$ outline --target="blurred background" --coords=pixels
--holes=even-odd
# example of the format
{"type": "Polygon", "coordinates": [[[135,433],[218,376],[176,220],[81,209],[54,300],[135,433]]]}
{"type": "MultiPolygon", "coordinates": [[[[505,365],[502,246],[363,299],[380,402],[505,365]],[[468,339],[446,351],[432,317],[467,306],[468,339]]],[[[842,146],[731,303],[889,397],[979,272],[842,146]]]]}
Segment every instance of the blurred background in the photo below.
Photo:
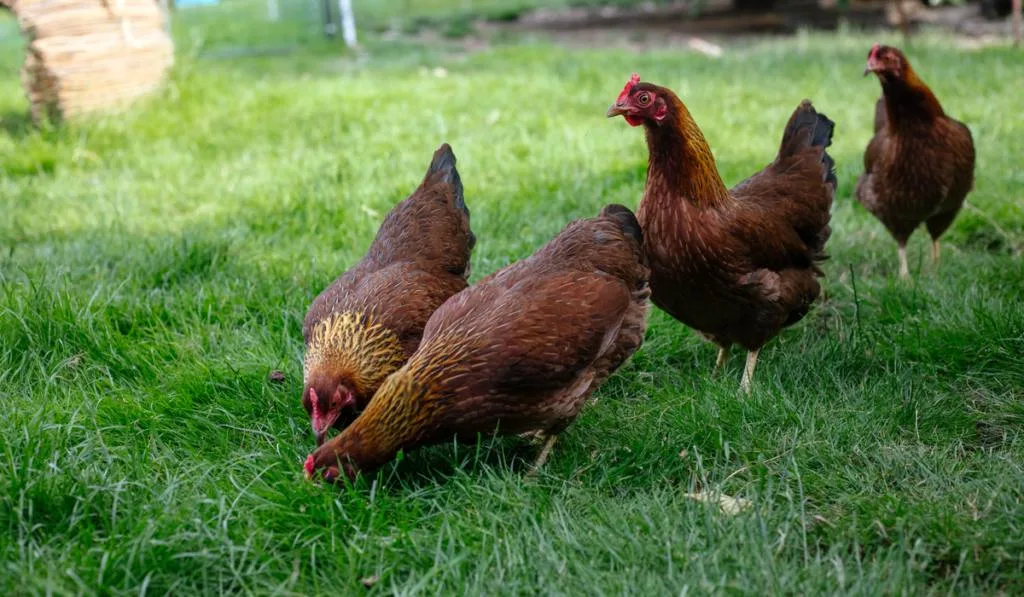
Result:
{"type": "MultiPolygon", "coordinates": [[[[446,38],[514,32],[541,31],[561,33],[615,29],[632,38],[642,38],[647,34],[692,33],[790,33],[807,26],[833,29],[843,22],[866,27],[892,26],[912,29],[925,25],[941,26],[960,33],[1010,35],[1011,0],[657,0],[350,0],[359,33],[372,37],[432,33],[446,38]]],[[[286,38],[290,32],[297,42],[318,34],[341,36],[340,0],[190,0],[177,3],[177,31],[214,27],[220,31],[204,31],[208,43],[286,38]]]]}
{"type": "MultiPolygon", "coordinates": [[[[503,40],[537,36],[571,47],[683,47],[714,56],[721,55],[721,44],[759,36],[786,35],[805,29],[833,31],[843,27],[866,29],[898,29],[905,39],[923,27],[976,39],[978,43],[1020,36],[1011,16],[1014,0],[390,0],[3,0],[4,13],[0,18],[1,76],[20,79],[34,120],[99,111],[153,91],[164,78],[175,56],[223,59],[280,55],[297,52],[415,55],[423,44],[473,51],[503,40]]],[[[8,127],[19,122],[17,101],[8,96],[3,117],[8,127]]]]}
{"type": "MultiPolygon", "coordinates": [[[[483,166],[467,186],[514,195],[527,221],[542,220],[537,239],[554,230],[563,216],[592,212],[601,197],[633,205],[643,175],[640,160],[620,179],[605,181],[628,140],[642,156],[641,139],[598,118],[633,69],[676,89],[701,114],[727,180],[740,180],[772,150],[774,131],[802,96],[824,105],[841,127],[834,153],[840,166],[841,195],[852,189],[869,134],[877,83],[860,79],[865,54],[875,41],[904,45],[951,113],[969,123],[982,144],[991,143],[989,163],[1010,166],[1016,142],[1013,92],[1021,81],[1011,0],[699,0],[677,1],[593,0],[4,0],[0,18],[0,170],[4,175],[10,217],[0,229],[14,243],[50,242],[70,230],[100,230],[118,220],[166,233],[200,220],[211,226],[276,201],[253,193],[305,196],[308,205],[367,227],[413,183],[421,160],[443,140],[451,141],[466,167],[483,166]],[[336,215],[333,200],[339,192],[365,208],[336,215]],[[596,184],[603,190],[585,199],[573,192],[596,184]],[[37,219],[39,209],[53,209],[55,220],[37,219]],[[343,155],[349,144],[358,144],[360,156],[343,155]]],[[[980,179],[976,203],[986,210],[962,217],[960,229],[981,246],[1017,247],[1010,239],[1020,225],[1019,207],[999,190],[1017,184],[1010,168],[1005,177],[980,179]]],[[[294,258],[298,245],[261,246],[264,263],[277,251],[283,264],[294,258]]],[[[520,238],[498,252],[497,265],[531,245],[520,238]]],[[[509,221],[484,213],[480,225],[507,226],[509,221]]],[[[300,225],[291,212],[281,226],[300,225]]]]}

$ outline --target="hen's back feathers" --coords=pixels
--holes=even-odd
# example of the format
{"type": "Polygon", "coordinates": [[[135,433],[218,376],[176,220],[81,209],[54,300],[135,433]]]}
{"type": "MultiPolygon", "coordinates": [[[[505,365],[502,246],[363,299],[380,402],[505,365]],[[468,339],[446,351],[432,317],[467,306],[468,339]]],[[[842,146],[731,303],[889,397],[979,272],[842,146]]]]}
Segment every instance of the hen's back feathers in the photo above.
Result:
{"type": "Polygon", "coordinates": [[[468,277],[470,252],[475,245],[476,239],[470,228],[470,217],[460,176],[456,168],[456,158],[448,144],[443,144],[435,153],[421,184],[408,198],[400,203],[388,214],[367,254],[367,258],[379,267],[402,261],[417,262],[427,269],[442,268],[449,273],[468,277]]]}
{"type": "Polygon", "coordinates": [[[447,143],[437,149],[421,183],[409,197],[399,203],[387,214],[365,256],[324,290],[314,301],[307,314],[304,330],[307,340],[312,326],[331,314],[346,311],[373,312],[401,337],[410,336],[410,344],[415,347],[427,318],[447,298],[463,288],[470,272],[470,255],[475,242],[454,153],[447,143]]]}
{"type": "Polygon", "coordinates": [[[445,302],[427,322],[420,349],[406,368],[441,392],[421,405],[435,411],[430,419],[448,421],[453,427],[474,432],[491,430],[498,414],[503,426],[523,430],[556,428],[571,421],[589,393],[642,344],[646,324],[647,272],[637,239],[640,230],[631,212],[623,206],[608,206],[596,218],[571,222],[559,235],[528,258],[503,268],[445,302]]]}
{"type": "Polygon", "coordinates": [[[626,207],[618,204],[609,204],[603,208],[600,214],[603,217],[607,217],[613,219],[618,224],[620,229],[624,234],[633,238],[641,247],[643,243],[643,238],[642,227],[633,212],[626,207]]]}
{"type": "Polygon", "coordinates": [[[764,169],[733,188],[730,192],[746,206],[734,224],[737,230],[744,231],[757,266],[778,269],[815,267],[814,273],[821,274],[812,263],[827,259],[825,245],[831,234],[830,212],[837,181],[834,161],[826,150],[832,141],[834,123],[824,115],[815,111],[810,101],[804,100],[793,113],[785,127],[777,158],[764,169]],[[749,230],[761,230],[760,234],[750,235],[749,230]]]}
{"type": "Polygon", "coordinates": [[[777,162],[797,155],[801,152],[811,147],[822,147],[823,180],[835,189],[837,182],[834,159],[824,150],[831,145],[834,128],[834,122],[824,115],[817,112],[809,100],[804,100],[793,113],[785,128],[777,159],[777,162]]]}
{"type": "Polygon", "coordinates": [[[444,143],[436,150],[424,180],[424,185],[429,180],[435,180],[448,185],[452,190],[455,207],[459,209],[468,217],[470,213],[464,199],[463,187],[462,182],[456,167],[456,158],[449,144],[444,143]]]}

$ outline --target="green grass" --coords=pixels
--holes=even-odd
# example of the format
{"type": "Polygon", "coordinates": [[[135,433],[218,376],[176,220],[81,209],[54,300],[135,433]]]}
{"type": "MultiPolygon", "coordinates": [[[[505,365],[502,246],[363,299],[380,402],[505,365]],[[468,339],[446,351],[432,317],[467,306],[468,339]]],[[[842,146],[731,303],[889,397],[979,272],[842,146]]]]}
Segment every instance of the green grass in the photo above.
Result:
{"type": "Polygon", "coordinates": [[[948,236],[942,267],[931,271],[923,232],[912,240],[913,284],[895,282],[895,244],[850,196],[870,130],[877,82],[859,77],[870,36],[843,33],[746,44],[715,60],[677,51],[568,51],[536,41],[514,42],[474,54],[369,40],[369,58],[346,57],[323,45],[278,56],[223,60],[185,51],[200,26],[185,21],[177,29],[183,52],[167,91],[122,114],[59,129],[31,130],[17,79],[20,42],[9,20],[0,25],[0,284],[0,589],[9,594],[365,593],[360,578],[379,577],[372,594],[1012,594],[1024,591],[1024,271],[1019,254],[1024,237],[1020,54],[1007,48],[961,51],[940,37],[919,37],[909,55],[950,112],[970,124],[978,145],[977,185],[948,236]],[[787,116],[805,95],[838,123],[834,148],[840,179],[823,302],[802,322],[764,350],[752,398],[738,398],[741,357],[717,380],[709,376],[715,349],[658,311],[653,313],[645,347],[606,385],[559,442],[548,466],[533,483],[522,476],[535,449],[514,438],[418,450],[350,489],[306,483],[300,465],[313,444],[301,404],[301,320],[312,297],[364,252],[383,214],[417,184],[436,145],[448,140],[457,153],[479,243],[472,259],[476,278],[531,253],[572,218],[592,216],[608,201],[635,206],[643,187],[647,152],[640,132],[603,115],[632,70],[677,90],[704,129],[727,182],[734,183],[771,160],[787,116]],[[751,499],[752,511],[730,518],[684,496],[702,486],[751,499]],[[273,368],[287,373],[284,385],[265,381],[273,368]]]}

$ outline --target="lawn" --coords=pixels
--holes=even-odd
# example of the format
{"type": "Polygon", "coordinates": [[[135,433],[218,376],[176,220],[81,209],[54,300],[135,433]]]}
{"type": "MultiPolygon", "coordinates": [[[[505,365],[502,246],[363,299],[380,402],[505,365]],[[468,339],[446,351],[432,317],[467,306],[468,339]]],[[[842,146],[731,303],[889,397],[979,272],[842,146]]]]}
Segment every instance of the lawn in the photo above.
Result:
{"type": "Polygon", "coordinates": [[[271,55],[225,58],[203,45],[220,31],[186,10],[175,29],[181,53],[167,90],[122,114],[60,128],[31,129],[17,75],[22,44],[10,19],[0,23],[0,409],[0,590],[7,594],[365,594],[445,594],[1015,594],[1024,591],[1024,213],[1024,123],[1021,54],[1005,47],[965,50],[932,33],[915,39],[910,58],[950,113],[970,124],[978,149],[977,183],[966,208],[947,235],[942,267],[932,269],[923,230],[911,242],[912,283],[897,282],[895,244],[851,196],[871,127],[878,82],[859,76],[874,34],[811,34],[731,45],[720,60],[678,50],[570,50],[525,37],[466,53],[455,40],[430,45],[366,38],[367,53],[355,57],[317,40],[271,55]],[[642,133],[603,114],[633,71],[678,91],[705,132],[726,182],[734,184],[772,159],[787,116],[805,96],[838,123],[833,148],[839,175],[824,298],[810,315],[763,350],[752,397],[737,394],[742,362],[738,350],[724,375],[711,378],[715,348],[661,312],[653,311],[645,347],[605,385],[562,439],[537,479],[523,479],[536,449],[515,437],[411,452],[355,486],[325,487],[305,481],[301,463],[314,445],[301,404],[301,320],[312,297],[364,252],[385,212],[417,185],[436,146],[447,140],[456,150],[478,241],[473,257],[474,280],[532,252],[574,218],[592,216],[609,201],[635,206],[643,189],[647,157],[642,133]],[[752,509],[733,517],[685,496],[696,489],[716,489],[752,501],[752,509]],[[266,381],[272,369],[286,373],[282,385],[266,381]]]}

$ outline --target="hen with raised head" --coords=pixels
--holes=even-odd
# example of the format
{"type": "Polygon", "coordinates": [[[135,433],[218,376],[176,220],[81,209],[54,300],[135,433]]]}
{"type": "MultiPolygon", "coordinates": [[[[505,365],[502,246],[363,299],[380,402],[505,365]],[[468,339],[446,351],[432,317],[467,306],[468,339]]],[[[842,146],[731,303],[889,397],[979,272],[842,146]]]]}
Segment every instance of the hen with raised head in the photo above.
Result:
{"type": "Polygon", "coordinates": [[[302,327],[305,341],[303,405],[309,415],[318,446],[322,444],[329,429],[346,427],[367,404],[387,376],[399,368],[418,347],[427,320],[443,302],[466,287],[470,269],[470,254],[475,243],[454,154],[446,143],[436,151],[421,186],[388,213],[366,255],[318,295],[309,308],[302,327]]]}
{"type": "Polygon", "coordinates": [[[632,126],[644,126],[649,153],[648,176],[637,215],[645,234],[645,250],[651,270],[652,302],[687,326],[696,329],[720,347],[716,370],[724,364],[731,344],[739,344],[749,351],[741,386],[748,393],[760,348],[783,328],[800,321],[820,294],[820,263],[825,257],[825,244],[830,235],[830,210],[836,185],[833,159],[825,151],[831,143],[834,124],[805,100],[797,108],[786,125],[776,159],[759,172],[729,190],[721,180],[708,143],[683,102],[668,88],[642,82],[635,73],[606,114],[610,117],[621,115],[632,126]]]}
{"type": "Polygon", "coordinates": [[[648,271],[643,261],[641,229],[632,212],[623,206],[609,205],[597,218],[573,222],[533,256],[504,268],[448,300],[429,319],[419,348],[404,366],[386,380],[364,412],[338,436],[311,454],[304,465],[308,476],[320,471],[329,482],[338,479],[342,470],[350,480],[359,472],[369,473],[393,458],[399,451],[458,438],[474,442],[478,434],[519,434],[535,432],[548,439],[533,468],[543,464],[557,435],[573,421],[592,392],[641,345],[646,327],[648,271]]]}
{"type": "Polygon", "coordinates": [[[971,133],[964,124],[947,116],[930,88],[918,77],[904,54],[896,48],[875,44],[869,53],[864,74],[875,73],[881,83],[883,95],[876,103],[874,135],[864,153],[865,171],[858,180],[855,190],[857,200],[882,222],[897,242],[901,278],[910,278],[906,247],[908,239],[916,228],[924,223],[932,239],[932,260],[936,265],[939,260],[939,238],[951,225],[973,184],[975,164],[975,149],[971,133]]]}

